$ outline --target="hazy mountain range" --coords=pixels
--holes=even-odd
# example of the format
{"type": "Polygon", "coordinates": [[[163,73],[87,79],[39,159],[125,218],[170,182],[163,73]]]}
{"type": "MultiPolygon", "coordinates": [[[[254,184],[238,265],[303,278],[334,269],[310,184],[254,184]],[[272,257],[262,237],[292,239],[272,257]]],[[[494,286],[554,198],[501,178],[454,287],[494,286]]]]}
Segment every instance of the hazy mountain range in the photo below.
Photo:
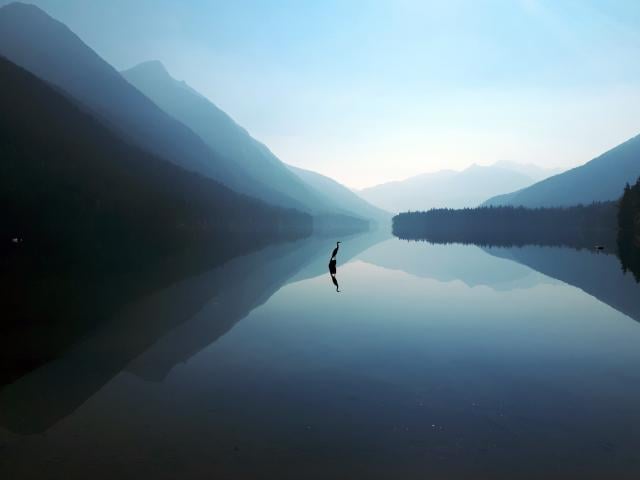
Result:
{"type": "Polygon", "coordinates": [[[625,183],[633,184],[640,176],[640,135],[617,146],[585,164],[539,182],[526,188],[509,193],[493,197],[486,201],[484,205],[507,205],[531,207],[543,207],[568,206],[580,204],[587,204],[597,201],[607,201],[620,199],[625,183]]]}
{"type": "Polygon", "coordinates": [[[388,218],[388,214],[370,205],[345,187],[332,180],[315,173],[289,167],[282,162],[263,144],[253,138],[228,115],[206,98],[183,82],[172,78],[164,66],[159,61],[149,61],[121,73],[128,81],[166,112],[186,125],[202,138],[212,150],[221,156],[232,160],[235,167],[254,182],[261,183],[282,193],[294,200],[296,205],[311,213],[336,212],[347,214],[355,214],[362,217],[379,219],[388,218]]]}
{"type": "Polygon", "coordinates": [[[220,183],[184,169],[128,143],[54,88],[16,65],[0,57],[0,102],[6,115],[0,115],[0,150],[1,156],[0,197],[3,207],[3,220],[0,225],[0,238],[24,238],[25,244],[42,250],[49,248],[61,255],[65,252],[75,256],[96,246],[103,253],[114,250],[113,255],[124,257],[128,246],[144,246],[144,252],[133,253],[136,260],[183,246],[195,238],[219,238],[222,232],[269,232],[276,234],[285,228],[308,235],[312,225],[311,216],[291,209],[283,209],[235,192],[220,183]],[[118,247],[103,249],[102,244],[118,247]]]}
{"type": "Polygon", "coordinates": [[[526,165],[503,161],[490,166],[473,165],[462,171],[447,170],[419,175],[405,180],[386,183],[365,189],[358,192],[364,199],[381,208],[394,212],[425,210],[436,208],[453,208],[476,207],[488,198],[501,192],[522,188],[553,174],[555,171],[541,168],[534,165],[526,165]]]}
{"type": "Polygon", "coordinates": [[[117,71],[101,58],[63,24],[53,19],[35,6],[13,3],[0,9],[0,54],[38,77],[62,90],[87,111],[128,141],[185,168],[224,182],[231,186],[240,180],[234,176],[231,165],[215,155],[198,136],[185,126],[164,112],[125,80],[117,71]]]}
{"type": "Polygon", "coordinates": [[[262,144],[256,141],[227,115],[201,95],[182,83],[171,78],[162,65],[156,62],[147,63],[126,72],[127,79],[101,58],[68,28],[35,6],[14,3],[0,8],[0,54],[55,87],[79,108],[94,118],[123,141],[183,168],[217,181],[234,190],[274,205],[297,209],[312,214],[348,216],[378,220],[388,218],[388,214],[367,204],[350,191],[335,182],[331,183],[332,193],[328,194],[318,190],[325,182],[318,182],[312,187],[289,169],[262,144]],[[336,188],[341,192],[341,204],[331,197],[336,188]]]}
{"type": "Polygon", "coordinates": [[[333,208],[348,208],[349,212],[353,212],[365,218],[384,221],[390,221],[391,215],[389,212],[377,207],[366,201],[351,190],[334,180],[328,177],[312,171],[288,165],[288,168],[298,177],[308,185],[330,198],[337,205],[333,208]]]}
{"type": "Polygon", "coordinates": [[[316,226],[365,225],[367,221],[388,222],[391,212],[426,210],[439,207],[460,208],[484,205],[563,206],[618,199],[626,182],[633,183],[640,175],[640,137],[636,137],[580,167],[561,173],[531,165],[503,162],[488,166],[473,165],[462,171],[445,170],[387,183],[355,192],[324,175],[287,165],[206,97],[172,76],[160,62],[150,61],[119,73],[65,26],[35,6],[15,3],[0,8],[0,53],[5,89],[16,94],[5,103],[18,109],[17,98],[26,106],[12,118],[7,115],[3,140],[5,201],[13,210],[7,214],[6,230],[29,227],[19,217],[34,209],[34,216],[52,226],[63,205],[77,216],[75,226],[99,225],[98,217],[108,225],[141,225],[135,215],[147,215],[154,229],[162,225],[161,211],[173,229],[182,228],[192,232],[219,228],[280,230],[298,221],[316,226]],[[34,208],[45,200],[47,209],[34,208]]]}

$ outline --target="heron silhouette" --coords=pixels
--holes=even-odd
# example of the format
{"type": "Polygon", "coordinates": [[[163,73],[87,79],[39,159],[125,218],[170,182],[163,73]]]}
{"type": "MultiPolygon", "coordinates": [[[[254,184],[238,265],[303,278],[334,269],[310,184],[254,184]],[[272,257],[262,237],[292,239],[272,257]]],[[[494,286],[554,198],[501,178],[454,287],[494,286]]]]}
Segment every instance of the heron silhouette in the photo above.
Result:
{"type": "Polygon", "coordinates": [[[336,242],[336,247],[333,251],[331,257],[331,259],[335,259],[336,256],[338,252],[339,248],[341,242],[339,241],[336,242]]]}
{"type": "Polygon", "coordinates": [[[337,240],[336,244],[336,248],[332,252],[329,264],[329,270],[332,282],[336,288],[336,292],[340,293],[338,281],[336,277],[337,269],[337,262],[336,258],[339,248],[341,242],[337,240]]]}

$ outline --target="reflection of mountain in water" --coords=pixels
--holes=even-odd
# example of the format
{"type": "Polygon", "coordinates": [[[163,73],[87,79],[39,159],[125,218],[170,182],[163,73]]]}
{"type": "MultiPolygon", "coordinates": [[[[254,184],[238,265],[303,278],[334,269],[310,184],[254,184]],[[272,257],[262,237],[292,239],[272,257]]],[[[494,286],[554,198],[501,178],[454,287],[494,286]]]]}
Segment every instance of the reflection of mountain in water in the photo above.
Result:
{"type": "MultiPolygon", "coordinates": [[[[337,264],[338,268],[351,260],[357,255],[361,257],[362,252],[367,252],[376,246],[392,237],[389,231],[382,230],[375,230],[365,235],[361,235],[350,237],[341,237],[342,242],[340,248],[337,260],[337,264]]],[[[321,275],[326,275],[327,263],[331,254],[331,250],[335,246],[335,242],[331,243],[333,239],[323,239],[315,256],[309,258],[308,263],[295,275],[290,279],[288,283],[298,282],[321,275]]]]}
{"type": "Polygon", "coordinates": [[[444,282],[459,280],[471,287],[485,285],[497,290],[509,290],[517,288],[527,288],[542,283],[548,283],[550,280],[527,268],[511,262],[485,255],[479,247],[468,245],[453,244],[441,245],[423,242],[396,241],[392,240],[375,245],[360,257],[363,261],[392,270],[400,270],[412,275],[444,282]]]}
{"type": "Polygon", "coordinates": [[[222,241],[208,240],[202,244],[194,244],[185,249],[158,249],[156,244],[141,249],[127,242],[115,244],[98,240],[94,243],[83,241],[82,245],[69,248],[43,251],[28,243],[2,252],[2,262],[0,266],[0,303],[3,307],[0,325],[0,386],[8,383],[36,368],[61,356],[84,336],[89,335],[133,301],[181,281],[212,269],[235,257],[263,247],[273,242],[292,240],[300,237],[286,235],[268,236],[226,235],[222,241]]]}
{"type": "MultiPolygon", "coordinates": [[[[640,264],[630,252],[640,258],[639,247],[616,241],[616,229],[574,231],[570,229],[557,232],[550,230],[531,235],[527,232],[517,232],[493,231],[489,228],[478,231],[466,226],[461,232],[441,230],[416,242],[416,247],[424,250],[418,255],[379,255],[372,262],[391,268],[399,268],[412,274],[446,280],[450,277],[461,279],[471,286],[483,283],[499,288],[502,277],[512,289],[519,282],[525,282],[525,272],[511,269],[475,256],[469,247],[480,248],[493,257],[511,261],[529,267],[537,272],[577,287],[605,303],[640,322],[640,287],[636,281],[640,276],[640,264]],[[438,255],[440,249],[459,250],[451,255],[438,255]],[[605,250],[599,253],[593,248],[597,245],[605,250]],[[618,252],[616,256],[610,252],[618,252]]],[[[603,205],[605,212],[611,205],[603,205]]],[[[548,281],[538,278],[536,283],[548,281]]]]}
{"type": "MultiPolygon", "coordinates": [[[[327,248],[336,242],[326,239],[312,238],[296,242],[270,246],[257,252],[230,260],[225,265],[192,277],[143,297],[128,306],[108,322],[104,323],[60,357],[35,370],[0,390],[0,422],[13,431],[28,433],[45,431],[62,418],[70,414],[119,372],[126,368],[145,379],[160,380],[178,363],[186,360],[224,334],[252,310],[263,303],[287,282],[325,273],[327,248]]],[[[343,261],[379,240],[377,235],[363,235],[359,237],[342,237],[348,244],[343,261]]]]}
{"type": "MultiPolygon", "coordinates": [[[[49,275],[65,280],[55,310],[28,330],[20,333],[27,338],[27,344],[44,344],[46,353],[39,356],[35,369],[0,390],[0,420],[17,431],[41,431],[79,406],[140,352],[149,347],[167,331],[194,315],[211,296],[211,292],[201,280],[209,275],[202,270],[218,271],[220,266],[233,257],[264,245],[244,238],[231,239],[226,245],[212,245],[204,251],[189,251],[162,261],[146,263],[123,274],[119,269],[99,268],[92,271],[88,262],[82,262],[86,269],[60,273],[58,268],[44,275],[37,271],[28,278],[45,278],[44,285],[33,293],[25,286],[26,297],[21,303],[43,303],[41,290],[46,291],[49,275]],[[53,337],[45,343],[41,340],[47,335],[53,337]]],[[[18,312],[32,313],[23,308],[18,312]]]]}
{"type": "Polygon", "coordinates": [[[517,248],[495,248],[485,249],[486,252],[497,257],[509,259],[549,276],[581,289],[604,303],[640,322],[640,287],[631,274],[626,274],[622,272],[619,259],[613,254],[599,254],[592,251],[553,247],[526,246],[517,248]]]}
{"type": "MultiPolygon", "coordinates": [[[[327,248],[336,242],[332,239],[316,237],[286,245],[270,247],[254,254],[236,259],[225,266],[215,279],[210,279],[212,285],[220,284],[216,295],[194,316],[178,328],[172,331],[129,365],[128,370],[147,380],[160,382],[176,364],[187,361],[190,357],[217,340],[254,309],[266,302],[270,297],[286,284],[326,274],[326,266],[327,248]]],[[[344,238],[346,247],[341,250],[342,263],[346,261],[380,240],[381,233],[374,233],[344,238]]]]}

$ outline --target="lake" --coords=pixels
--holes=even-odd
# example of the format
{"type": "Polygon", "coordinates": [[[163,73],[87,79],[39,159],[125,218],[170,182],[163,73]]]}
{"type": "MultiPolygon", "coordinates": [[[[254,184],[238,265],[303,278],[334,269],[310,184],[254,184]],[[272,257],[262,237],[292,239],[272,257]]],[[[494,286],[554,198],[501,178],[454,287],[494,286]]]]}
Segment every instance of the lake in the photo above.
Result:
{"type": "Polygon", "coordinates": [[[315,238],[271,245],[135,298],[59,354],[0,388],[0,478],[13,479],[159,478],[292,479],[358,478],[385,479],[638,479],[640,473],[640,287],[614,255],[557,247],[528,246],[515,248],[444,245],[403,241],[379,232],[340,238],[315,238]],[[337,239],[343,241],[337,259],[338,294],[326,266],[337,239]]]}

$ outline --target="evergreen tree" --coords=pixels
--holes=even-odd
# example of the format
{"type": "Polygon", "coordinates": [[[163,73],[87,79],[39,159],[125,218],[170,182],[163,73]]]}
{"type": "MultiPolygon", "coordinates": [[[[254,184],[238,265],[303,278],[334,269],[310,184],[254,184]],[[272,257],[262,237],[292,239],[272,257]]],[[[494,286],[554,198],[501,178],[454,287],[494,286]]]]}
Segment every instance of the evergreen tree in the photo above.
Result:
{"type": "Polygon", "coordinates": [[[627,234],[633,231],[633,194],[631,186],[627,183],[624,188],[623,194],[619,202],[618,219],[618,227],[622,234],[627,234]]]}

